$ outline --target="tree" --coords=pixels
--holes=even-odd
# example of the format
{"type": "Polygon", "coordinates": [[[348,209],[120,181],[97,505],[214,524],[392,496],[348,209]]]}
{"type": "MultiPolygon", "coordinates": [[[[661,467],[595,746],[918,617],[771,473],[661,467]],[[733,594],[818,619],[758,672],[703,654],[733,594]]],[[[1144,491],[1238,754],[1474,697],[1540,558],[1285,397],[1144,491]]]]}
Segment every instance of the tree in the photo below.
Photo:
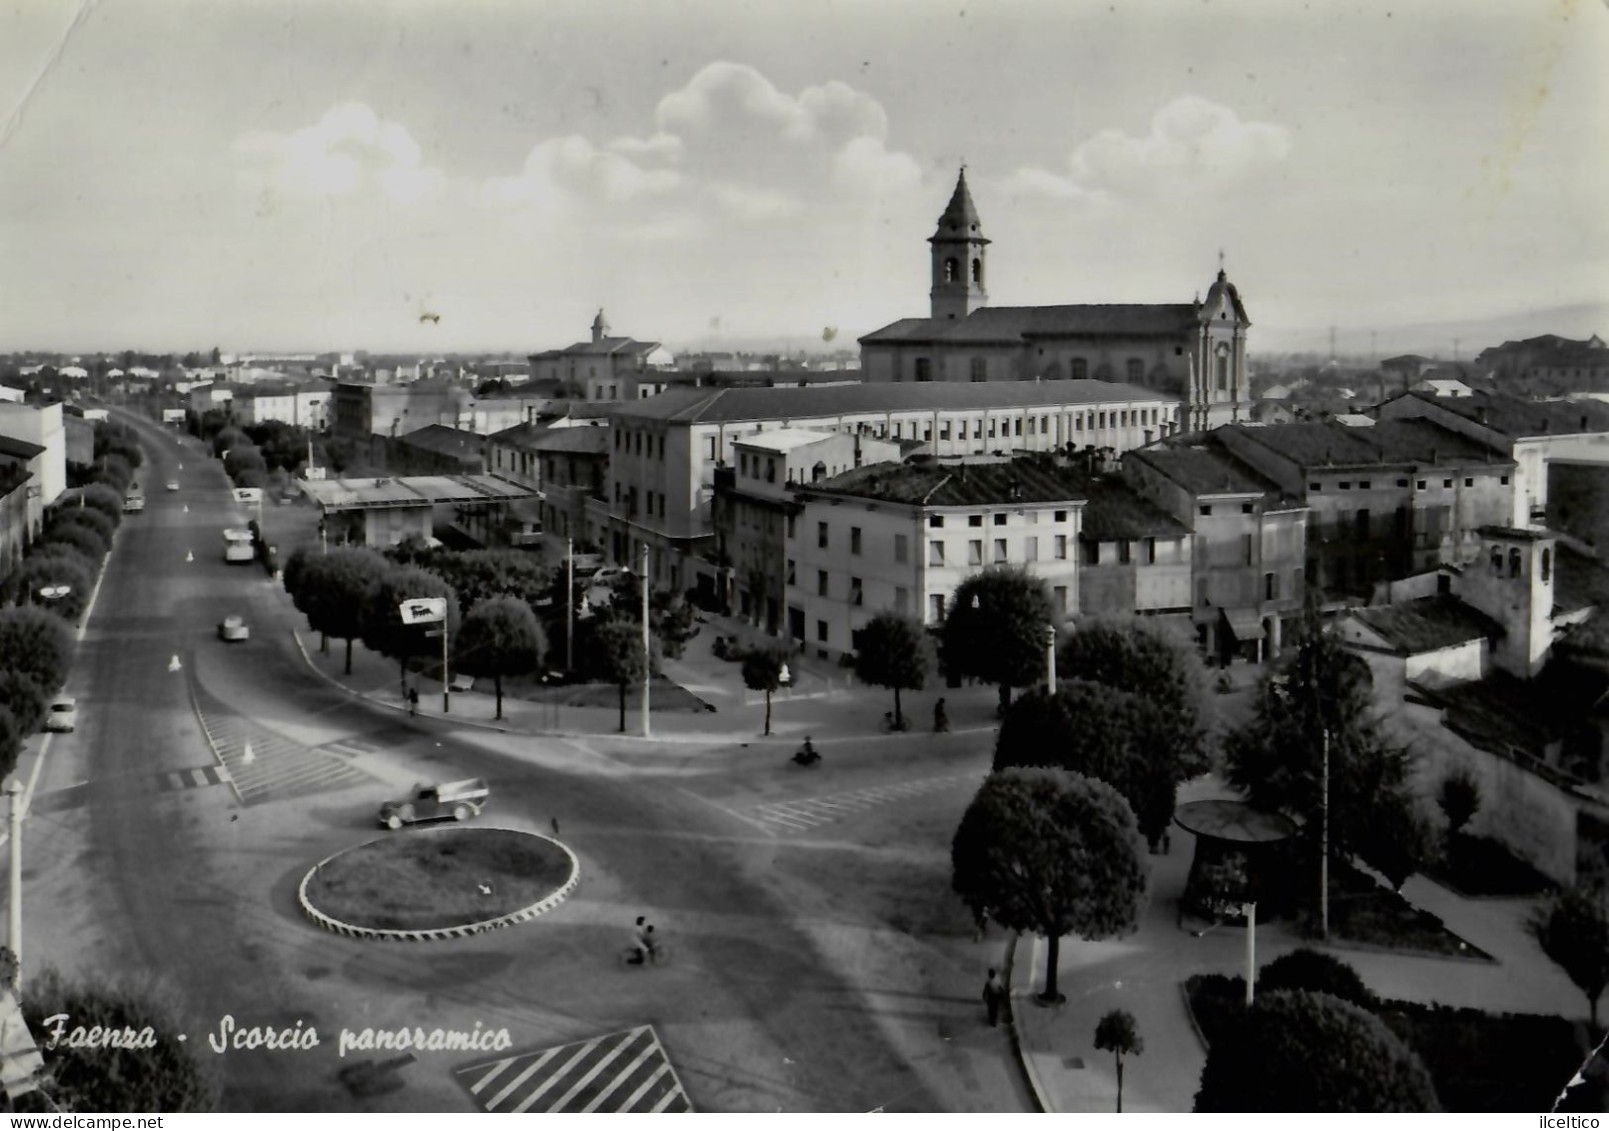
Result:
{"type": "Polygon", "coordinates": [[[49,1034],[56,1023],[46,1024],[47,1019],[65,1014],[67,1029],[101,1027],[102,1031],[151,1030],[153,1042],[150,1048],[73,1048],[64,1040],[42,1051],[46,1075],[42,1090],[58,1110],[69,1112],[209,1112],[215,1110],[219,1092],[217,1077],[198,1061],[180,1035],[197,1030],[179,1019],[166,1003],[173,997],[170,990],[129,980],[100,987],[67,980],[50,968],[29,980],[23,1002],[23,1016],[34,1034],[49,1034]]]}
{"type": "Polygon", "coordinates": [[[1195,1112],[1430,1112],[1440,1110],[1430,1076],[1417,1054],[1369,1011],[1333,996],[1296,991],[1282,991],[1259,995],[1239,1026],[1228,1027],[1212,1041],[1195,1100],[1195,1112]]]}
{"type": "Polygon", "coordinates": [[[1325,993],[1368,1009],[1375,999],[1357,972],[1350,964],[1329,954],[1306,947],[1300,947],[1263,966],[1258,972],[1256,989],[1260,993],[1270,993],[1283,990],[1297,990],[1315,993],[1325,993]]]}
{"type": "Polygon", "coordinates": [[[782,686],[782,673],[786,665],[789,654],[786,650],[774,648],[756,648],[744,653],[741,664],[741,672],[744,683],[748,689],[765,692],[766,704],[764,735],[769,737],[771,730],[772,694],[782,686]]]}
{"type": "Polygon", "coordinates": [[[1456,838],[1479,810],[1482,800],[1480,788],[1477,782],[1467,769],[1459,768],[1443,779],[1438,790],[1437,803],[1446,818],[1449,843],[1456,838]]]}
{"type": "Polygon", "coordinates": [[[1116,1105],[1116,1112],[1122,1113],[1123,1067],[1124,1055],[1140,1055],[1144,1050],[1144,1040],[1139,1036],[1133,1016],[1126,1011],[1114,1010],[1104,1014],[1098,1023],[1095,1034],[1095,1049],[1114,1052],[1118,1087],[1116,1105]]]}
{"type": "Polygon", "coordinates": [[[324,554],[305,554],[295,573],[296,587],[292,588],[292,574],[287,572],[285,583],[296,607],[306,615],[312,630],[346,641],[345,674],[351,675],[352,641],[363,635],[371,599],[390,566],[378,552],[364,547],[341,547],[324,554]]]}
{"type": "Polygon", "coordinates": [[[1403,883],[1433,857],[1434,849],[1431,827],[1414,796],[1405,790],[1383,795],[1354,839],[1357,855],[1387,878],[1394,891],[1400,891],[1403,883]]]}
{"type": "Polygon", "coordinates": [[[481,601],[465,618],[456,638],[457,668],[471,676],[493,678],[496,698],[496,719],[502,719],[502,681],[505,675],[514,676],[528,674],[538,666],[544,647],[542,635],[534,614],[527,603],[515,597],[499,596],[481,601]]]}
{"type": "Polygon", "coordinates": [[[585,651],[588,669],[596,678],[617,684],[619,692],[620,732],[626,731],[626,695],[628,686],[644,679],[649,673],[644,654],[640,625],[624,620],[602,620],[586,636],[588,646],[585,651]]]}
{"type": "Polygon", "coordinates": [[[15,770],[23,745],[32,732],[32,728],[25,727],[9,708],[0,705],[0,777],[8,776],[15,770]]]}
{"type": "Polygon", "coordinates": [[[46,530],[41,537],[40,544],[59,544],[72,547],[94,562],[98,565],[109,549],[109,544],[98,534],[85,526],[64,523],[46,530]]]}
{"type": "Polygon", "coordinates": [[[92,483],[82,488],[79,493],[79,498],[84,507],[94,509],[104,514],[113,521],[114,527],[121,524],[123,515],[122,508],[122,495],[108,485],[100,483],[92,483]]]}
{"type": "Polygon", "coordinates": [[[0,706],[9,711],[15,724],[24,736],[35,733],[44,721],[49,698],[46,692],[31,674],[7,668],[0,668],[0,706]]]}
{"type": "Polygon", "coordinates": [[[1309,608],[1286,664],[1268,674],[1261,684],[1254,716],[1224,739],[1226,776],[1256,807],[1286,813],[1302,824],[1305,845],[1316,857],[1324,821],[1320,806],[1324,788],[1323,755],[1328,750],[1329,841],[1333,852],[1358,853],[1375,813],[1393,802],[1389,798],[1408,795],[1412,765],[1407,751],[1389,744],[1382,735],[1373,711],[1372,682],[1367,665],[1324,629],[1315,609],[1309,608]]]}
{"type": "Polygon", "coordinates": [[[75,622],[87,604],[94,582],[93,574],[78,554],[36,554],[26,558],[7,580],[7,587],[16,603],[39,605],[70,622],[75,622]],[[46,599],[40,593],[41,589],[65,585],[69,590],[64,596],[46,599]]]}
{"type": "Polygon", "coordinates": [[[1155,620],[1102,618],[1080,621],[1059,647],[1058,673],[1062,679],[1083,679],[1114,687],[1145,700],[1160,742],[1166,742],[1184,780],[1209,770],[1207,724],[1208,685],[1205,669],[1193,644],[1166,625],[1155,620]]]}
{"type": "Polygon", "coordinates": [[[1042,766],[1067,770],[1102,780],[1117,789],[1129,804],[1148,843],[1154,847],[1172,821],[1178,782],[1183,778],[1178,749],[1168,739],[1170,732],[1150,702],[1114,687],[1080,680],[1062,682],[1053,696],[1037,688],[1021,696],[1008,709],[998,732],[993,768],[999,770],[1017,766],[1042,766]]]}
{"type": "Polygon", "coordinates": [[[901,690],[922,691],[933,662],[933,647],[929,635],[920,623],[910,616],[890,611],[877,613],[861,630],[856,650],[855,673],[865,683],[894,690],[895,728],[903,729],[901,690]]]}
{"type": "Polygon", "coordinates": [[[967,578],[958,587],[941,632],[941,646],[944,668],[951,677],[967,677],[999,685],[1001,713],[1009,706],[1012,688],[1027,686],[1044,678],[1046,667],[1047,628],[1053,624],[1051,600],[1044,581],[1016,567],[993,566],[967,578]]]}
{"type": "Polygon", "coordinates": [[[435,573],[415,567],[393,567],[381,574],[377,584],[368,590],[360,637],[370,649],[399,660],[399,681],[405,683],[408,661],[416,654],[429,653],[426,632],[446,631],[450,637],[458,635],[459,614],[456,596],[450,587],[435,573]],[[446,622],[431,624],[407,624],[402,621],[401,608],[404,602],[420,598],[443,598],[446,603],[446,622]]]}
{"type": "Polygon", "coordinates": [[[980,923],[986,917],[1012,929],[1045,935],[1049,941],[1044,999],[1058,1002],[1057,977],[1060,937],[1072,933],[1093,941],[1132,932],[1145,899],[1149,871],[1133,814],[1126,801],[1108,784],[1077,774],[1042,768],[1014,768],[990,774],[967,809],[952,842],[952,886],[980,923]]]}
{"type": "Polygon", "coordinates": [[[1609,912],[1600,893],[1579,887],[1556,896],[1535,911],[1526,926],[1549,959],[1559,966],[1588,999],[1591,1027],[1598,1030],[1598,1002],[1609,981],[1609,912]]]}
{"type": "Polygon", "coordinates": [[[73,642],[72,632],[61,619],[43,609],[28,607],[0,610],[0,656],[7,667],[32,679],[49,695],[54,694],[64,683],[71,667],[73,642]]]}
{"type": "Polygon", "coordinates": [[[47,530],[54,530],[69,526],[80,526],[94,534],[109,549],[118,523],[99,510],[85,506],[57,506],[46,513],[45,524],[47,530]]]}

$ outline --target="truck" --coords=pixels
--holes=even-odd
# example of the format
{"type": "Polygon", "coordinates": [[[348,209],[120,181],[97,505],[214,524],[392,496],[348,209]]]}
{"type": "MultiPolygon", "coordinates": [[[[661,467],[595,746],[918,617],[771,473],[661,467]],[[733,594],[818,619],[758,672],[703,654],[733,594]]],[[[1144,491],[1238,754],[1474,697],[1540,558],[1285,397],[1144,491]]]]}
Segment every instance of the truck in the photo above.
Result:
{"type": "Polygon", "coordinates": [[[381,826],[393,830],[422,821],[444,819],[463,821],[480,814],[490,796],[486,780],[477,778],[441,783],[417,783],[408,798],[385,802],[379,809],[378,819],[381,826]]]}

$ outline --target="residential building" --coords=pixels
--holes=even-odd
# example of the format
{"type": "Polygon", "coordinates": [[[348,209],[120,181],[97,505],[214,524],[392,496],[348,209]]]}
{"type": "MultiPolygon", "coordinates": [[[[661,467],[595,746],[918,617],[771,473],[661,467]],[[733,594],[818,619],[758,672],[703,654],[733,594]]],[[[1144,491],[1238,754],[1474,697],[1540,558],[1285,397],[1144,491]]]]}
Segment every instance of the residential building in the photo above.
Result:
{"type": "Polygon", "coordinates": [[[1189,611],[1202,652],[1223,662],[1237,655],[1254,661],[1278,656],[1288,624],[1302,613],[1306,592],[1305,570],[1309,506],[1231,454],[1212,433],[1133,451],[1124,456],[1123,471],[1131,487],[1193,530],[1189,611]]]}
{"type": "Polygon", "coordinates": [[[387,440],[387,468],[400,475],[477,475],[484,471],[485,438],[476,433],[440,425],[430,425],[387,440]]]}
{"type": "Polygon", "coordinates": [[[1504,380],[1509,387],[1522,386],[1534,394],[1549,394],[1572,391],[1609,391],[1609,347],[1602,338],[1595,334],[1584,340],[1574,340],[1555,335],[1543,335],[1529,339],[1508,342],[1482,351],[1477,357],[1477,364],[1504,380]]]}
{"type": "Polygon", "coordinates": [[[853,653],[857,633],[871,617],[884,610],[908,614],[930,628],[941,626],[960,582],[990,565],[1019,564],[1044,581],[1057,608],[1070,614],[1079,608],[1079,544],[1085,500],[1080,492],[1085,476],[1043,460],[948,465],[935,462],[867,465],[818,482],[794,487],[801,506],[787,537],[787,636],[822,659],[853,653]]]}
{"type": "Polygon", "coordinates": [[[1177,406],[1176,418],[1187,431],[1245,419],[1252,402],[1246,364],[1248,317],[1237,290],[1221,269],[1202,302],[1144,305],[1083,305],[992,307],[988,305],[988,241],[963,171],[930,243],[930,311],[928,317],[901,319],[860,339],[863,377],[868,382],[948,382],[1086,379],[1118,381],[1164,394],[1177,406]]]}
{"type": "Polygon", "coordinates": [[[1008,381],[917,385],[888,383],[799,388],[673,389],[651,399],[618,405],[612,413],[608,503],[611,509],[609,553],[617,563],[636,562],[645,543],[653,549],[650,567],[654,582],[678,590],[696,586],[701,573],[716,585],[711,507],[716,467],[731,464],[737,440],[779,427],[849,432],[894,442],[917,441],[917,450],[941,457],[1097,448],[1118,453],[1151,441],[1177,426],[1178,406],[1160,393],[1119,384],[1088,380],[1034,383],[1008,381]]]}
{"type": "Polygon", "coordinates": [[[674,365],[674,357],[657,342],[643,342],[627,337],[612,336],[604,312],[600,309],[592,324],[590,340],[531,355],[529,359],[534,380],[559,380],[576,395],[590,401],[636,400],[662,390],[664,382],[654,372],[674,365]]]}
{"type": "Polygon", "coordinates": [[[30,520],[30,489],[31,474],[25,466],[7,463],[0,458],[0,583],[19,565],[38,528],[30,520]]]}
{"type": "Polygon", "coordinates": [[[1504,521],[1512,506],[1514,462],[1490,446],[1428,422],[1397,419],[1361,428],[1331,422],[1228,427],[1213,433],[1223,447],[1276,484],[1285,494],[1304,500],[1311,511],[1306,536],[1306,584],[1336,595],[1369,596],[1376,584],[1433,568],[1438,564],[1467,562],[1478,552],[1478,528],[1504,521]]]}
{"type": "Polygon", "coordinates": [[[780,427],[735,441],[733,465],[716,469],[712,509],[716,571],[711,598],[774,635],[780,634],[786,601],[786,539],[801,505],[792,492],[796,485],[822,482],[864,465],[899,462],[901,444],[859,434],[780,427]]]}
{"type": "Polygon", "coordinates": [[[30,520],[37,531],[45,508],[58,499],[66,488],[66,435],[61,404],[34,405],[0,402],[0,438],[13,441],[11,462],[24,461],[32,475],[29,485],[30,501],[30,520]],[[25,458],[17,455],[17,443],[39,448],[38,452],[25,458]]]}
{"type": "Polygon", "coordinates": [[[1062,480],[1076,487],[1085,498],[1079,537],[1078,603],[1076,609],[1057,607],[1058,614],[1160,616],[1187,620],[1192,612],[1193,537],[1191,527],[1133,490],[1120,475],[1082,475],[1063,470],[1062,480]]]}
{"type": "Polygon", "coordinates": [[[540,508],[541,530],[556,537],[572,539],[580,547],[599,547],[606,540],[607,511],[603,506],[608,475],[610,432],[605,426],[551,427],[527,441],[540,466],[541,497],[540,508]]]}
{"type": "Polygon", "coordinates": [[[1521,528],[1545,523],[1548,499],[1548,468],[1551,463],[1609,465],[1609,405],[1588,401],[1529,401],[1490,392],[1475,392],[1470,395],[1445,397],[1411,393],[1389,400],[1378,409],[1382,420],[1423,419],[1496,449],[1515,462],[1511,512],[1497,523],[1521,528]]]}

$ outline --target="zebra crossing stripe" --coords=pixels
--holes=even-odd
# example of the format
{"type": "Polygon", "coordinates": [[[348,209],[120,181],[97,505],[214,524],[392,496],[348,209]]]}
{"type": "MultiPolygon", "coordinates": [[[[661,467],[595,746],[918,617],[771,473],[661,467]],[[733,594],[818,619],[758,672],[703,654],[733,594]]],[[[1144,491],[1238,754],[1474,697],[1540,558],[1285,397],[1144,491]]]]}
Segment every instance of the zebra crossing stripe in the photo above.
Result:
{"type": "MultiPolygon", "coordinates": [[[[626,1044],[622,1043],[614,1047],[603,1057],[564,1094],[552,1106],[561,1110],[580,1092],[608,1067],[626,1049],[626,1044]]],[[[534,1095],[515,1107],[515,1113],[523,1113],[534,1100],[534,1095]]],[[[652,1049],[651,1045],[640,1055],[645,1056],[652,1049]]]]}
{"type": "MultiPolygon", "coordinates": [[[[658,1069],[644,1081],[628,1099],[623,1106],[623,1110],[630,1113],[638,1102],[669,1070],[668,1062],[660,1065],[658,1069]]],[[[673,1097],[674,1093],[666,1093],[650,1112],[659,1112],[673,1097]]]]}
{"type": "Polygon", "coordinates": [[[493,1109],[555,1056],[559,1050],[549,1050],[520,1073],[498,1093],[491,1097],[488,1103],[488,1108],[493,1109]]]}
{"type": "MultiPolygon", "coordinates": [[[[654,1052],[657,1045],[651,1041],[634,1059],[630,1065],[622,1072],[617,1074],[607,1087],[596,1098],[583,1108],[583,1113],[592,1112],[623,1083],[634,1075],[654,1052]]],[[[629,1111],[630,1101],[624,1107],[629,1111]]]]}
{"type": "Polygon", "coordinates": [[[556,1113],[650,1111],[692,1111],[692,1104],[652,1026],[646,1025],[544,1050],[537,1050],[453,1069],[453,1074],[482,1110],[498,1113],[556,1113]]]}

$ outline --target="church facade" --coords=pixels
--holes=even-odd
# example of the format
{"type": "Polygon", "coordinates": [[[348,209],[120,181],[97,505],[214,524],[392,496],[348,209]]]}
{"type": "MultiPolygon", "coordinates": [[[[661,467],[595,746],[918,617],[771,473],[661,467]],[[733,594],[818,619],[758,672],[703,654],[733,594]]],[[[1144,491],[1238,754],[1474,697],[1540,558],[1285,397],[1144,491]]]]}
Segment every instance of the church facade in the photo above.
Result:
{"type": "Polygon", "coordinates": [[[1096,304],[1018,307],[988,306],[988,246],[963,170],[930,243],[931,276],[930,317],[902,319],[860,338],[863,380],[870,382],[973,381],[1095,379],[1135,386],[1179,400],[1179,427],[1190,432],[1250,419],[1251,399],[1246,369],[1248,319],[1237,290],[1221,269],[1204,299],[1182,304],[1096,304]]]}

